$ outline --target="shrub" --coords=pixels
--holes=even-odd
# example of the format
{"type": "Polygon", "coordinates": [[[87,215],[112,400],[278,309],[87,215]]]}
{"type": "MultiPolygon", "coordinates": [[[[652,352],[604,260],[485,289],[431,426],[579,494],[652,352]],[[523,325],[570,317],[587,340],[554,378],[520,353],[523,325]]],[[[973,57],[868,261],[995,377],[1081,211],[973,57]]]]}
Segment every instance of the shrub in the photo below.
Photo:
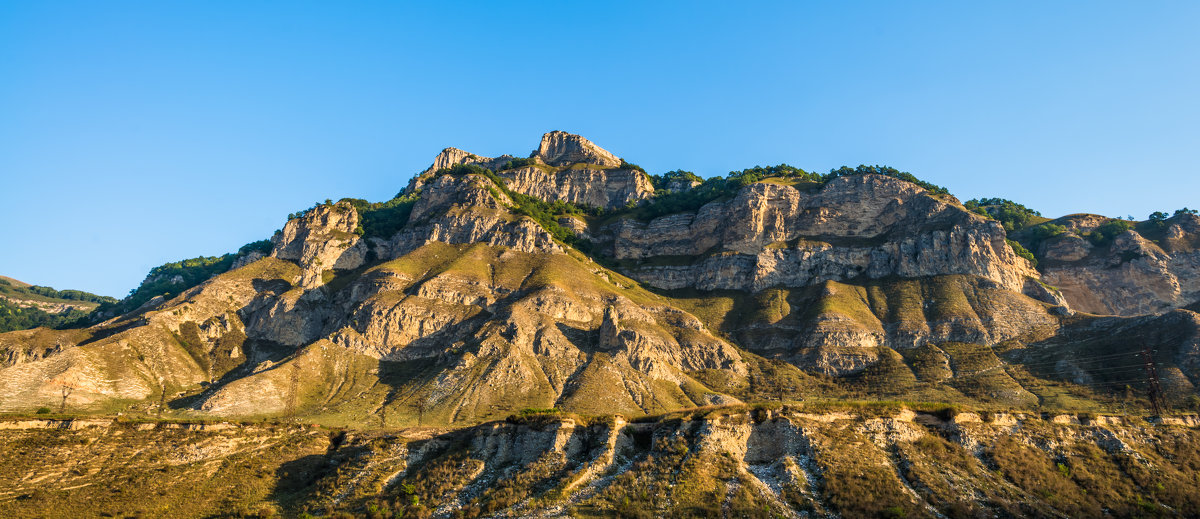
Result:
{"type": "Polygon", "coordinates": [[[113,312],[124,313],[133,310],[157,296],[172,297],[230,269],[234,261],[244,251],[261,250],[267,247],[260,241],[241,247],[238,253],[231,253],[220,256],[197,257],[169,263],[151,269],[146,279],[123,300],[117,303],[101,305],[96,312],[105,313],[113,312]]]}
{"type": "Polygon", "coordinates": [[[909,173],[900,171],[888,166],[872,166],[860,165],[855,168],[850,168],[845,166],[831,171],[822,177],[822,181],[827,182],[839,177],[868,174],[874,174],[887,176],[907,181],[921,187],[934,194],[941,195],[948,195],[949,191],[945,188],[921,180],[909,173]]]}
{"type": "Polygon", "coordinates": [[[625,159],[621,159],[621,163],[618,169],[635,170],[639,171],[646,175],[647,173],[644,168],[638,165],[631,163],[627,162],[625,159]]]}
{"type": "Polygon", "coordinates": [[[499,168],[501,171],[519,168],[537,164],[537,160],[533,158],[516,158],[507,162],[499,168]]]}
{"type": "Polygon", "coordinates": [[[494,184],[494,188],[502,192],[514,203],[513,212],[520,215],[528,216],[537,222],[556,239],[585,253],[591,252],[592,246],[590,241],[576,236],[574,232],[558,223],[558,216],[569,215],[601,214],[601,211],[561,201],[548,202],[540,199],[510,190],[503,179],[490,170],[476,165],[461,164],[437,171],[433,175],[478,175],[487,178],[494,184]]]}
{"type": "Polygon", "coordinates": [[[393,236],[408,223],[414,205],[419,196],[419,191],[407,194],[401,193],[387,202],[371,203],[361,199],[343,199],[351,204],[359,213],[359,225],[353,232],[366,238],[374,237],[387,239],[393,236]]]}
{"type": "Polygon", "coordinates": [[[1118,235],[1128,230],[1133,228],[1133,224],[1124,220],[1112,219],[1101,225],[1085,236],[1095,245],[1104,245],[1109,243],[1118,235]]]}
{"type": "Polygon", "coordinates": [[[1042,242],[1048,239],[1064,234],[1068,231],[1065,226],[1051,223],[1045,223],[1029,227],[1019,232],[1016,237],[1027,250],[1038,250],[1042,242]]]}
{"type": "Polygon", "coordinates": [[[87,320],[89,313],[81,310],[73,309],[60,313],[49,313],[35,307],[22,307],[9,302],[5,299],[0,298],[0,333],[9,331],[30,329],[42,326],[57,328],[62,328],[71,326],[78,322],[82,322],[87,320]]]}
{"type": "Polygon", "coordinates": [[[1031,224],[1035,218],[1041,216],[1040,212],[1034,210],[1010,200],[999,198],[981,198],[967,201],[964,206],[968,209],[999,221],[1007,232],[1023,229],[1031,224]]]}
{"type": "Polygon", "coordinates": [[[1032,266],[1037,267],[1038,262],[1035,256],[1018,242],[1007,238],[1006,241],[1012,250],[1020,257],[1024,258],[1030,262],[1032,266]]]}
{"type": "Polygon", "coordinates": [[[661,175],[650,175],[649,177],[653,186],[656,191],[667,189],[668,185],[674,181],[680,180],[698,183],[702,183],[703,179],[692,172],[681,170],[673,170],[661,175]]]}
{"type": "Polygon", "coordinates": [[[41,407],[36,410],[36,414],[41,415],[47,414],[51,413],[51,409],[47,407],[41,407]]]}
{"type": "Polygon", "coordinates": [[[793,178],[818,182],[823,181],[823,177],[786,164],[781,164],[777,166],[765,167],[757,166],[739,171],[731,171],[726,177],[735,188],[739,188],[767,178],[793,178]]]}

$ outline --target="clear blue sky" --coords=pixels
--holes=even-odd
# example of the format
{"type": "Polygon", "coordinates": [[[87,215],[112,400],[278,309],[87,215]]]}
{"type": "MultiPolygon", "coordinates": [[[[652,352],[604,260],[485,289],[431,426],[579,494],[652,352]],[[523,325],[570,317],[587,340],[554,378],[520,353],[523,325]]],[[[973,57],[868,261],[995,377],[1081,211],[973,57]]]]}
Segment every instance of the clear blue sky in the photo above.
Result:
{"type": "Polygon", "coordinates": [[[707,176],[782,162],[821,172],[841,165],[888,164],[948,188],[962,199],[996,195],[1022,202],[1050,216],[1086,212],[1143,218],[1151,211],[1200,206],[1200,99],[1200,2],[789,2],[752,4],[679,2],[404,3],[400,2],[32,2],[0,1],[0,186],[6,223],[0,230],[0,274],[35,283],[123,296],[156,264],[199,255],[217,255],[271,235],[290,213],[327,198],[389,199],[446,145],[482,154],[527,154],[546,130],[577,132],[653,173],[682,167],[707,176]]]}

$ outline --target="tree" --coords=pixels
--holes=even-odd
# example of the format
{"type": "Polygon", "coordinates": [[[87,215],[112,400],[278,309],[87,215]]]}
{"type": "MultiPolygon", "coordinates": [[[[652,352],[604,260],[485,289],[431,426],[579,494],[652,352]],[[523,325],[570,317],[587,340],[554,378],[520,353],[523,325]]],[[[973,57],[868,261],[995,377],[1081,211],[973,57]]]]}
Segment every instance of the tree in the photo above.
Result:
{"type": "Polygon", "coordinates": [[[60,387],[61,399],[60,414],[65,414],[68,397],[77,388],[76,384],[61,377],[56,377],[50,381],[50,385],[56,386],[60,387]]]}
{"type": "Polygon", "coordinates": [[[1167,213],[1159,211],[1155,211],[1149,215],[1148,220],[1152,223],[1157,225],[1161,225],[1165,222],[1168,217],[1167,213]]]}
{"type": "Polygon", "coordinates": [[[1003,198],[984,198],[970,200],[964,203],[964,207],[975,212],[989,217],[999,221],[1007,232],[1011,232],[1025,228],[1032,224],[1035,218],[1041,216],[1040,212],[1031,209],[1021,204],[1003,198]]]}
{"type": "Polygon", "coordinates": [[[1199,211],[1195,209],[1190,209],[1186,207],[1174,211],[1173,216],[1177,216],[1189,214],[1197,214],[1199,211]]]}

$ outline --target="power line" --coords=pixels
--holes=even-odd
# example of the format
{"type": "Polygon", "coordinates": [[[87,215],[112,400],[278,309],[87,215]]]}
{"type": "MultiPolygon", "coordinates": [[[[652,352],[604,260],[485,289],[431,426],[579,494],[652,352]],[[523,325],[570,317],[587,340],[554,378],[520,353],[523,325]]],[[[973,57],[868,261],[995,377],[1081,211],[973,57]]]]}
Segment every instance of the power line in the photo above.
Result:
{"type": "Polygon", "coordinates": [[[1054,365],[1061,363],[1067,363],[1075,365],[1083,365],[1100,364],[1120,359],[1134,359],[1139,357],[1140,353],[1127,353],[1125,354],[1104,356],[1088,357],[1083,359],[1077,360],[1060,359],[1054,360],[1042,360],[1030,362],[1023,362],[1018,360],[1008,361],[1013,364],[1031,366],[1054,365]]]}
{"type": "Polygon", "coordinates": [[[1162,392],[1152,351],[1148,347],[1144,347],[1142,351],[1142,356],[1145,361],[1146,370],[1149,387],[1149,396],[1156,415],[1162,415],[1162,392]]]}

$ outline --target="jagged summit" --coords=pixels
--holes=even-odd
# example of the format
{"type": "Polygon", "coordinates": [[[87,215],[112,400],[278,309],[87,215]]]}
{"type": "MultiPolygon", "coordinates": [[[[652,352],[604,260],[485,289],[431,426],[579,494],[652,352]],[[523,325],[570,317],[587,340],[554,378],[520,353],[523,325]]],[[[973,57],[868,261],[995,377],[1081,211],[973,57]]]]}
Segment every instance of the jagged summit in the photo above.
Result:
{"type": "Polygon", "coordinates": [[[432,165],[420,174],[423,175],[460,164],[477,164],[490,169],[497,169],[516,157],[506,154],[494,158],[482,156],[453,147],[447,147],[436,156],[432,165]]]}
{"type": "Polygon", "coordinates": [[[537,158],[550,165],[563,166],[578,163],[596,164],[605,167],[615,168],[620,166],[622,162],[618,157],[581,136],[561,131],[554,131],[544,134],[538,148],[531,154],[531,158],[537,158]]]}
{"type": "MultiPolygon", "coordinates": [[[[574,164],[592,164],[607,168],[617,168],[621,166],[622,160],[610,152],[596,145],[586,138],[579,135],[561,131],[551,131],[543,135],[537,149],[530,153],[529,158],[550,166],[565,167],[574,164]]],[[[436,156],[431,166],[424,171],[423,175],[460,164],[474,164],[495,170],[500,168],[516,157],[506,154],[494,158],[482,156],[454,147],[447,147],[436,156]]]]}
{"type": "Polygon", "coordinates": [[[472,160],[476,159],[476,155],[454,147],[447,147],[440,152],[435,159],[431,167],[434,170],[446,168],[472,160]]]}
{"type": "Polygon", "coordinates": [[[476,165],[491,170],[504,180],[506,187],[516,192],[549,201],[559,201],[606,209],[615,209],[653,197],[654,187],[645,172],[631,167],[621,168],[624,161],[581,136],[559,131],[544,134],[538,148],[531,153],[528,159],[519,159],[507,154],[496,157],[485,157],[452,147],[442,149],[429,168],[413,178],[405,192],[413,193],[427,185],[437,171],[462,164],[476,165]]]}

